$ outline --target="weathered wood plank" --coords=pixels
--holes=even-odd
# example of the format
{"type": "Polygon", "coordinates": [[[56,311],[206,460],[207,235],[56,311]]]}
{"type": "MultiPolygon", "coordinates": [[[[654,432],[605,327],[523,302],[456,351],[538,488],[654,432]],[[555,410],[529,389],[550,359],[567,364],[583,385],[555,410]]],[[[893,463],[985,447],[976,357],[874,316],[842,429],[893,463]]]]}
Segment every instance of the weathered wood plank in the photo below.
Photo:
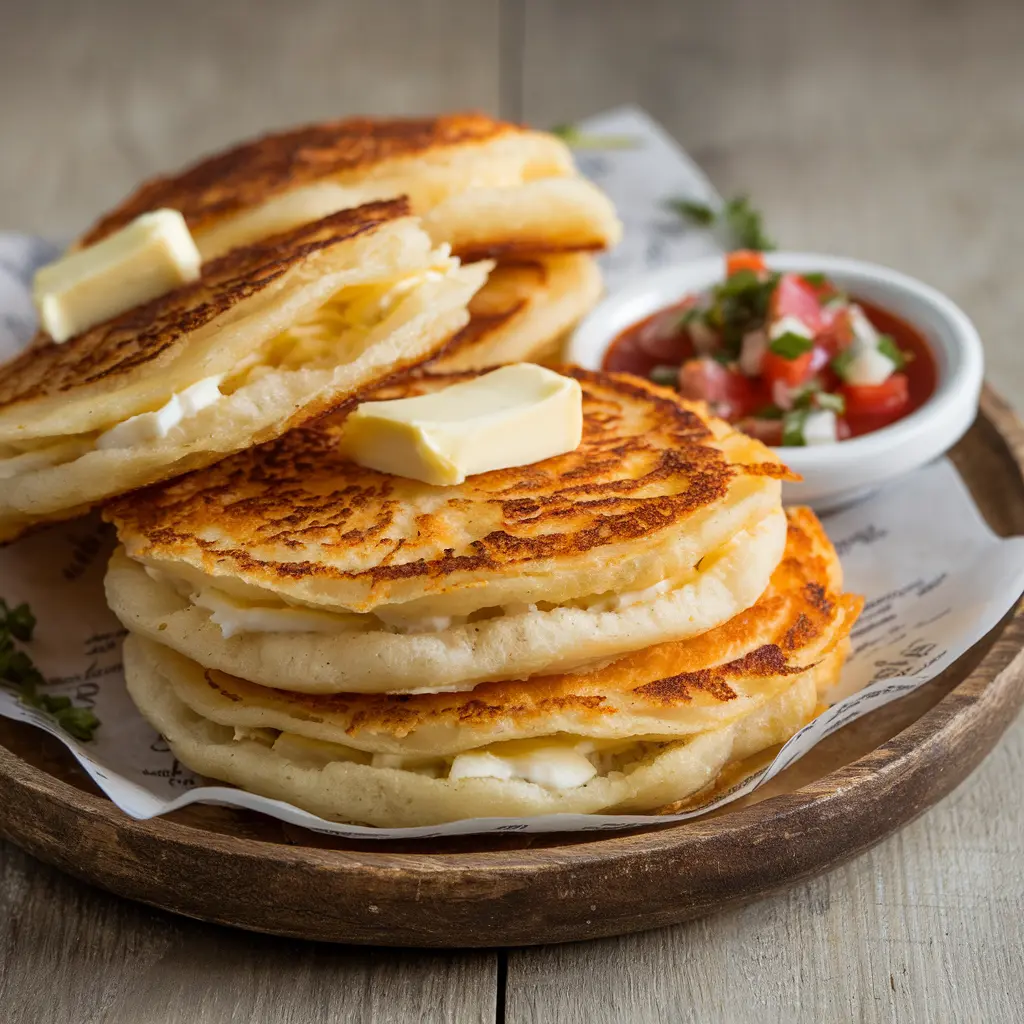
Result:
{"type": "Polygon", "coordinates": [[[312,1024],[323,1021],[453,1024],[488,1024],[495,1018],[496,956],[490,953],[431,954],[398,950],[379,952],[282,940],[201,924],[129,903],[75,881],[33,861],[12,846],[0,842],[0,1018],[7,1024],[215,1024],[230,1020],[234,1024],[312,1024]]]}
{"type": "Polygon", "coordinates": [[[180,0],[157,4],[118,0],[89,3],[73,0],[36,0],[5,9],[0,37],[0,136],[5,142],[0,173],[0,229],[18,229],[61,237],[73,234],[147,176],[165,171],[228,143],[271,128],[349,114],[410,114],[473,107],[499,110],[499,0],[417,0],[413,3],[383,3],[378,0],[310,0],[302,3],[256,4],[243,0],[180,0]]]}

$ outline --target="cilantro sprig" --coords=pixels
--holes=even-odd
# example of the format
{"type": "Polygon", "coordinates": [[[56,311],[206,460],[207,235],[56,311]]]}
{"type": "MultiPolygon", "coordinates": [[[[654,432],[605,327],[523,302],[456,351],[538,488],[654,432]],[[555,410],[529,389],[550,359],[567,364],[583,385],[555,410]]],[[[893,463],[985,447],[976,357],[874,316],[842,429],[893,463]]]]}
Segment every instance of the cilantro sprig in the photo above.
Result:
{"type": "Polygon", "coordinates": [[[601,150],[637,148],[641,143],[637,136],[623,135],[588,133],[573,124],[567,123],[551,127],[550,132],[560,138],[572,149],[592,149],[601,150]]]}
{"type": "Polygon", "coordinates": [[[31,643],[37,619],[26,602],[11,607],[0,597],[0,679],[14,688],[22,703],[52,716],[63,730],[79,740],[90,741],[100,721],[90,708],[75,705],[70,697],[39,692],[46,681],[26,651],[17,646],[15,642],[31,643]]]}
{"type": "Polygon", "coordinates": [[[896,371],[902,370],[905,366],[908,360],[907,355],[904,351],[900,349],[892,336],[887,334],[883,334],[878,337],[877,345],[878,351],[888,358],[894,365],[896,371]]]}
{"type": "Polygon", "coordinates": [[[765,251],[775,249],[775,244],[765,231],[762,214],[752,206],[747,196],[739,195],[729,200],[718,208],[703,202],[682,198],[672,198],[666,201],[667,207],[697,227],[720,227],[726,235],[729,248],[765,251]]]}

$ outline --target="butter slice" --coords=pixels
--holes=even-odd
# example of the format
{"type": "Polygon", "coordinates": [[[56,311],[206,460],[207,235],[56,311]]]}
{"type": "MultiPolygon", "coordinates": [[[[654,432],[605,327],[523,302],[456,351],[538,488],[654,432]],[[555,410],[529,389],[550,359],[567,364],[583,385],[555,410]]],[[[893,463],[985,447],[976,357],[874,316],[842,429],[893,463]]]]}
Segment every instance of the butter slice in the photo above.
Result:
{"type": "Polygon", "coordinates": [[[427,395],[388,401],[362,403],[348,418],[342,440],[343,452],[356,463],[368,468],[437,485],[455,485],[478,473],[528,465],[574,450],[582,438],[582,394],[579,382],[533,364],[519,364],[503,367],[476,378],[427,395]]]}
{"type": "Polygon", "coordinates": [[[160,209],[142,215],[120,230],[94,245],[69,254],[37,271],[33,284],[33,295],[42,326],[56,342],[60,343],[104,321],[169,292],[200,275],[201,257],[182,214],[173,209],[160,209]]]}

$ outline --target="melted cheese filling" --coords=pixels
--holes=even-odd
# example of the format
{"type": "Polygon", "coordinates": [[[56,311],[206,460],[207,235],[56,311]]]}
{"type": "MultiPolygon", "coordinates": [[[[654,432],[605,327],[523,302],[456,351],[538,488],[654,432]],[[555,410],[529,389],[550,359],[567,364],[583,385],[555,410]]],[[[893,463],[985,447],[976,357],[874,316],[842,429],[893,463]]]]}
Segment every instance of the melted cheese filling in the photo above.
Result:
{"type": "Polygon", "coordinates": [[[666,579],[644,589],[582,598],[562,604],[531,604],[516,602],[466,615],[405,616],[399,607],[378,609],[371,613],[352,613],[322,610],[278,600],[253,600],[210,585],[194,586],[183,578],[146,566],[146,572],[155,580],[172,587],[193,605],[210,612],[210,621],[219,627],[224,638],[250,633],[334,633],[380,629],[403,635],[436,633],[489,618],[505,617],[564,608],[575,608],[600,614],[618,612],[635,605],[650,602],[692,581],[692,574],[684,579],[666,579]]]}
{"type": "Polygon", "coordinates": [[[667,741],[655,739],[597,740],[565,735],[495,743],[446,758],[411,757],[389,754],[372,754],[343,745],[273,730],[235,728],[235,741],[256,741],[304,767],[323,768],[334,762],[356,763],[376,768],[399,770],[455,782],[465,779],[492,779],[532,783],[553,790],[576,789],[597,777],[628,772],[635,765],[663,747],[667,741]]]}
{"type": "Polygon", "coordinates": [[[441,280],[459,266],[446,245],[434,250],[434,264],[398,279],[346,287],[308,319],[281,333],[234,367],[230,375],[209,376],[171,395],[159,408],[138,413],[101,431],[64,438],[40,438],[14,444],[0,444],[0,480],[69,463],[93,451],[140,449],[163,440],[192,417],[269,373],[307,369],[320,369],[348,362],[360,353],[368,334],[381,324],[410,293],[426,283],[441,280]]]}

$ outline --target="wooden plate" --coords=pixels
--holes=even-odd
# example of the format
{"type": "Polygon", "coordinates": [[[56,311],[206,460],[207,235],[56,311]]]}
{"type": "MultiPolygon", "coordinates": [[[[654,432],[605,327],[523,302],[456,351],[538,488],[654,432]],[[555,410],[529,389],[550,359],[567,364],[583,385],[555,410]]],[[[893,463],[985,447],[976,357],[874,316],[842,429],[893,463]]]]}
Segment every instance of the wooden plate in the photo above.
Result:
{"type": "MultiPolygon", "coordinates": [[[[939,679],[840,731],[747,800],[700,820],[601,837],[544,836],[466,837],[428,844],[337,841],[252,813],[216,807],[192,807],[162,819],[140,822],[128,818],[96,790],[55,740],[27,726],[0,719],[0,834],[58,868],[124,896],[200,919],[299,938],[368,944],[452,947],[537,944],[608,936],[676,923],[749,900],[837,865],[880,841],[945,796],[975,768],[1000,737],[1024,701],[1024,611],[1017,609],[939,679]]],[[[1024,429],[1004,403],[988,390],[977,422],[952,456],[994,529],[1001,534],[1024,533],[1024,429]]]]}

